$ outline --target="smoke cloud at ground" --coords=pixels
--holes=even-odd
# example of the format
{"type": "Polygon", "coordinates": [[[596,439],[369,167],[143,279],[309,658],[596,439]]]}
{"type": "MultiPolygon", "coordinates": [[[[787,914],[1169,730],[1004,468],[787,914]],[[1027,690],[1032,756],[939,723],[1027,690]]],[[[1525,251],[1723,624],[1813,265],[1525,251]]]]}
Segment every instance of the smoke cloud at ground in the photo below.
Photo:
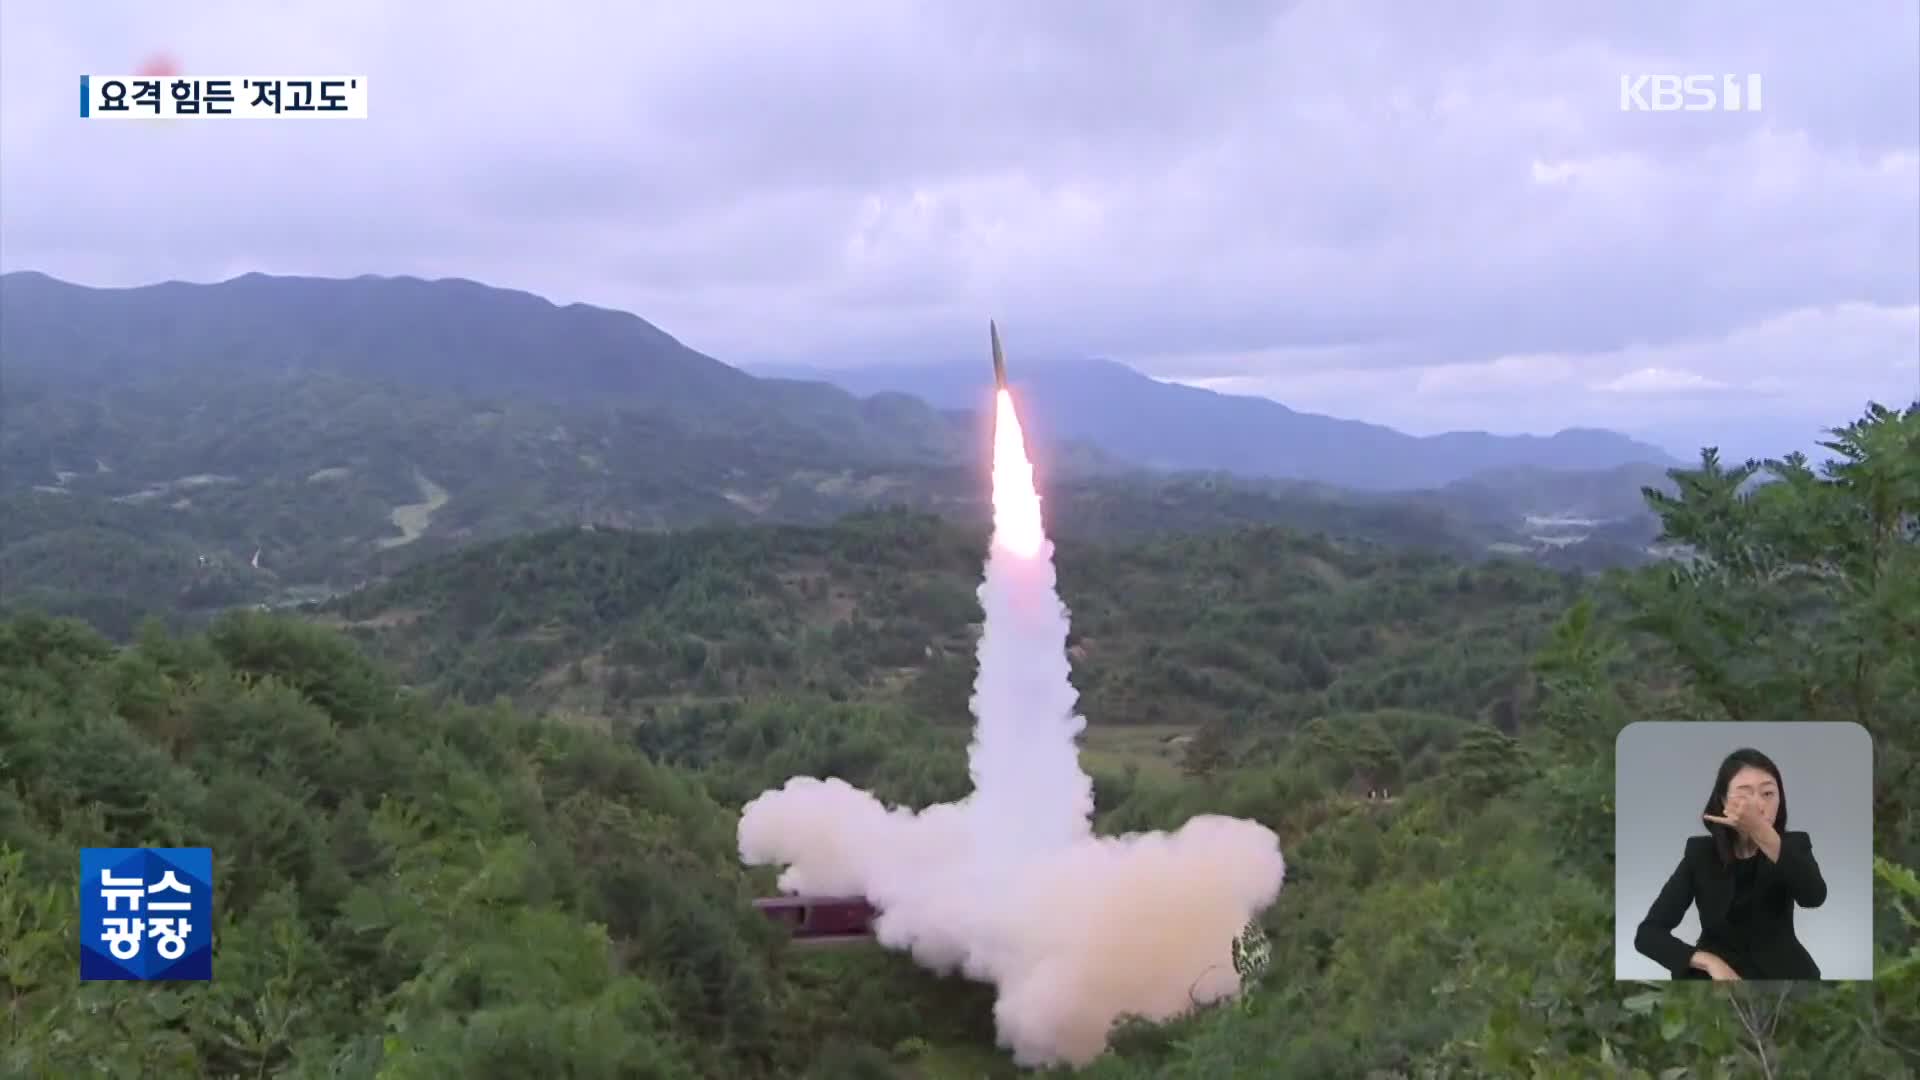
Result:
{"type": "Polygon", "coordinates": [[[1129,1014],[1160,1021],[1239,990],[1231,953],[1234,937],[1277,896],[1286,870],[1275,833],[1254,822],[1219,816],[1199,816],[1175,831],[1100,838],[1092,833],[1092,784],[1079,764],[1076,738],[1083,728],[1066,654],[1068,615],[1056,594],[1051,543],[1045,539],[1011,397],[1002,392],[995,455],[995,537],[979,595],[985,615],[972,708],[977,722],[969,761],[974,790],[965,800],[920,809],[890,808],[841,780],[798,777],[746,805],[739,826],[740,855],[749,865],[783,865],[782,891],[814,895],[863,895],[881,912],[874,929],[880,942],[937,971],[959,971],[997,986],[996,1020],[1001,1040],[1022,1064],[1085,1063],[1103,1051],[1113,1022],[1129,1014]]]}

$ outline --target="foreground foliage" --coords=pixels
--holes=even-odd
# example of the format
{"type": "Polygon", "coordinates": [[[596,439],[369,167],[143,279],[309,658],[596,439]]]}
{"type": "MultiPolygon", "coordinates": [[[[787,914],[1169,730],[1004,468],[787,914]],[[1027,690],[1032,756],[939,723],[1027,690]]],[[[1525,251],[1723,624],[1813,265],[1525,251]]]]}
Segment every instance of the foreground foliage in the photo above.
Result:
{"type": "MultiPolygon", "coordinates": [[[[1521,589],[1508,614],[1551,603],[1560,615],[1536,635],[1449,629],[1416,616],[1444,573],[1419,561],[1388,564],[1373,587],[1327,591],[1319,617],[1362,603],[1341,627],[1396,627],[1395,649],[1326,657],[1330,683],[1208,721],[1182,774],[1103,763],[1096,790],[1104,829],[1170,826],[1202,810],[1256,817],[1282,834],[1290,884],[1260,925],[1270,949],[1266,974],[1246,1001],[1161,1026],[1127,1025],[1091,1077],[1903,1076],[1920,1061],[1920,821],[1910,770],[1920,751],[1914,641],[1920,622],[1920,412],[1872,414],[1838,440],[1846,460],[1828,476],[1782,462],[1780,482],[1746,493],[1710,456],[1654,508],[1696,559],[1686,570],[1636,570],[1576,598],[1555,578],[1452,576],[1463,611],[1485,587],[1521,589]],[[1876,738],[1876,983],[1808,986],[1617,984],[1612,980],[1612,739],[1626,721],[1651,717],[1854,719],[1876,738]],[[1469,640],[1521,670],[1498,700],[1432,694],[1420,708],[1422,672],[1469,640]],[[1397,699],[1329,696],[1360,670],[1361,684],[1413,688],[1397,699]],[[1388,801],[1353,795],[1359,777],[1393,783],[1388,801]]],[[[0,989],[9,1003],[0,1073],[57,1076],[973,1076],[1011,1071],[992,1047],[991,989],[918,971],[903,958],[867,949],[814,955],[790,948],[745,903],[769,883],[737,868],[731,818],[738,801],[794,772],[834,773],[908,802],[950,798],[964,788],[964,734],[866,683],[845,687],[840,703],[767,684],[738,687],[720,704],[659,699],[652,723],[595,728],[405,686],[425,650],[397,651],[392,672],[337,630],[283,617],[236,613],[194,637],[152,629],[124,649],[79,624],[29,615],[0,625],[0,989]],[[212,845],[218,861],[217,982],[201,985],[77,984],[75,847],[112,844],[212,845]]],[[[1187,562],[1189,590],[1226,620],[1166,635],[1166,651],[1288,641],[1292,621],[1250,618],[1300,563],[1225,539],[1063,555],[1063,576],[1187,562]]],[[[723,619],[728,642],[780,621],[750,585],[766,549],[748,535],[701,561],[660,571],[700,585],[678,607],[602,593],[601,649],[644,614],[672,633],[701,633],[687,618],[723,619]]],[[[1103,593],[1086,583],[1080,635],[1125,636],[1130,603],[1164,623],[1176,590],[1103,593]]],[[[503,587],[448,631],[479,642],[505,611],[537,628],[543,604],[571,611],[537,581],[503,587]]],[[[1131,684],[1143,702],[1179,711],[1204,694],[1173,681],[1131,684]]],[[[816,544],[870,543],[873,559],[892,558],[893,524],[816,544]]],[[[683,678],[682,654],[634,652],[635,671],[683,678]]],[[[446,562],[391,596],[443,596],[446,562]]],[[[964,549],[910,548],[932,570],[964,549]]],[[[1275,670],[1257,668],[1244,682],[1272,695],[1275,670]]]]}

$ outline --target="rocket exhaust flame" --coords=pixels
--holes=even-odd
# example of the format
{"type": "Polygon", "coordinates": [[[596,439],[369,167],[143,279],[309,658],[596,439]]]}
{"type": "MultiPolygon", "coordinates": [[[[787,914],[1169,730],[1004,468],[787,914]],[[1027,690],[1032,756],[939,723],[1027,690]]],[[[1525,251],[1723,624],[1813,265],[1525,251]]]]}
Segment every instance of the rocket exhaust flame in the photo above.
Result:
{"type": "Polygon", "coordinates": [[[1040,510],[1040,498],[1034,483],[1033,469],[1026,453],[1023,431],[1009,389],[1001,388],[996,391],[996,414],[992,476],[994,519],[994,543],[1023,558],[1033,558],[1039,555],[1045,539],[1040,510]]]}
{"type": "Polygon", "coordinates": [[[1021,1064],[1087,1063],[1104,1051],[1111,1026],[1124,1015],[1164,1020],[1239,991],[1238,934],[1277,897],[1286,870],[1276,835],[1256,822],[1218,816],[1198,816],[1177,831],[1111,837],[1094,835],[1092,781],[1079,765],[1077,739],[1083,728],[1066,652],[1068,613],[1057,595],[1050,543],[1012,394],[997,384],[992,477],[993,535],[979,596],[985,616],[972,708],[976,721],[968,762],[974,791],[962,801],[918,810],[891,808],[837,778],[796,777],[744,806],[738,830],[741,857],[748,865],[782,864],[781,890],[809,895],[861,895],[881,913],[873,925],[878,941],[939,972],[958,970],[999,988],[995,1014],[1000,1040],[1021,1064]]]}

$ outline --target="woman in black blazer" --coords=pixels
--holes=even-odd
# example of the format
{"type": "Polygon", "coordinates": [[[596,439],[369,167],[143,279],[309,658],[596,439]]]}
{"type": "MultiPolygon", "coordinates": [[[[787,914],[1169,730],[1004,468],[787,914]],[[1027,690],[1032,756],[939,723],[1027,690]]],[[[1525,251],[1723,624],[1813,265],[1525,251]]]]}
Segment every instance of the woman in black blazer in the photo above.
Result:
{"type": "Polygon", "coordinates": [[[1635,949],[1669,970],[1675,978],[1775,980],[1820,979],[1820,968],[1796,936],[1793,921],[1795,907],[1818,908],[1828,892],[1807,833],[1787,831],[1787,804],[1780,770],[1759,750],[1740,749],[1722,762],[1703,816],[1709,835],[1689,837],[1681,860],[1636,930],[1635,949]],[[1698,907],[1702,932],[1691,946],[1673,934],[1690,904],[1698,907]]]}

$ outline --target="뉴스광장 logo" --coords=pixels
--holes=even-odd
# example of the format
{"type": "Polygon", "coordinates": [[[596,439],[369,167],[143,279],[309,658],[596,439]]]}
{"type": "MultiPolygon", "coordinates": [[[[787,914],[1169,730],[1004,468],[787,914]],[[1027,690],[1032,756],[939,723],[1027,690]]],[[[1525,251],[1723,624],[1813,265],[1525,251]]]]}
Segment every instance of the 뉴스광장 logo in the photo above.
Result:
{"type": "Polygon", "coordinates": [[[81,940],[80,977],[82,981],[120,980],[145,981],[175,980],[210,981],[212,973],[212,857],[210,848],[82,848],[81,853],[81,940]]]}

